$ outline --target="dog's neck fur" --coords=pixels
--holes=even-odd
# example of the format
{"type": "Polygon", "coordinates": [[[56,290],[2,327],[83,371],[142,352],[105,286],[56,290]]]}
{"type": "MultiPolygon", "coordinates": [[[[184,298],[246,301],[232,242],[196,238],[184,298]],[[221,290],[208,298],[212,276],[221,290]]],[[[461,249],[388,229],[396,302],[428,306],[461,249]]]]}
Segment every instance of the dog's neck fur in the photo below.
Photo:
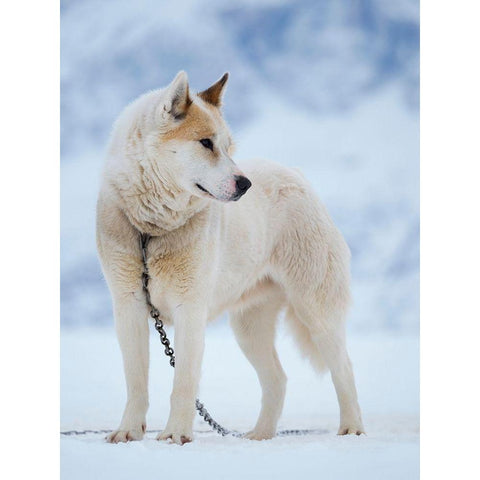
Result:
{"type": "Polygon", "coordinates": [[[124,212],[132,225],[142,233],[147,233],[153,236],[162,236],[181,227],[197,213],[206,208],[208,204],[208,200],[193,196],[164,175],[156,167],[156,163],[148,158],[142,156],[144,152],[140,156],[133,155],[128,163],[128,168],[117,171],[116,175],[110,177],[110,185],[120,207],[124,212]]]}
{"type": "Polygon", "coordinates": [[[112,186],[120,203],[120,207],[124,212],[133,226],[142,233],[147,233],[153,236],[162,236],[183,226],[195,215],[207,207],[208,200],[196,197],[159,177],[153,169],[140,165],[138,175],[126,174],[120,175],[112,186]]]}

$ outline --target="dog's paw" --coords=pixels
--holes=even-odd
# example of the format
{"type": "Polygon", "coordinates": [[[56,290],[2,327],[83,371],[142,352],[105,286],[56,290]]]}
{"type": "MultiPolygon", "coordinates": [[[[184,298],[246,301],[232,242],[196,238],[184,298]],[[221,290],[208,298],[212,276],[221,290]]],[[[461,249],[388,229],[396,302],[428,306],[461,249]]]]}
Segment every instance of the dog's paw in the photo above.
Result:
{"type": "Polygon", "coordinates": [[[365,434],[365,431],[363,426],[361,422],[357,423],[353,422],[349,424],[342,424],[339,429],[337,435],[357,435],[365,434]]]}
{"type": "Polygon", "coordinates": [[[258,430],[254,429],[254,430],[248,432],[243,435],[243,438],[251,440],[256,440],[258,441],[271,439],[276,436],[275,435],[275,431],[258,430]]]}
{"type": "Polygon", "coordinates": [[[123,443],[131,441],[138,441],[143,439],[145,432],[146,426],[142,424],[140,428],[124,430],[116,430],[108,435],[105,439],[108,443],[123,443]]]}
{"type": "Polygon", "coordinates": [[[165,440],[170,441],[170,443],[174,443],[180,445],[184,445],[185,443],[189,443],[193,441],[193,432],[173,432],[169,430],[165,430],[159,434],[156,438],[158,441],[165,440]]]}

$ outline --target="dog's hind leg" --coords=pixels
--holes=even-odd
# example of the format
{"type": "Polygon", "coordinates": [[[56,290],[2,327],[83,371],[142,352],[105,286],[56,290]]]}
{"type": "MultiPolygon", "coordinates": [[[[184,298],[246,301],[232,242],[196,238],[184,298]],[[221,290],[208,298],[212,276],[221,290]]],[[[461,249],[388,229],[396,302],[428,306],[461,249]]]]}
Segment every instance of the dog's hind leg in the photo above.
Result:
{"type": "Polygon", "coordinates": [[[124,369],[127,386],[127,401],[122,419],[119,428],[113,432],[107,437],[107,441],[111,443],[125,442],[133,440],[142,440],[146,429],[146,414],[148,407],[148,380],[149,358],[149,342],[148,311],[144,299],[137,299],[132,292],[114,300],[114,308],[116,331],[123,358],[124,369]]]}
{"type": "Polygon", "coordinates": [[[322,371],[324,367],[329,368],[336,392],[340,410],[340,425],[338,435],[365,433],[361,418],[360,408],[358,402],[352,366],[346,348],[344,319],[338,317],[332,321],[326,321],[320,317],[322,308],[309,309],[303,301],[296,309],[289,308],[287,314],[287,323],[291,323],[298,344],[303,352],[309,359],[316,371],[322,371]]]}
{"type": "Polygon", "coordinates": [[[345,332],[345,321],[350,301],[350,279],[349,268],[350,253],[346,244],[340,233],[333,224],[326,211],[305,186],[304,193],[288,196],[289,221],[284,220],[282,235],[278,240],[272,255],[273,272],[276,280],[287,294],[288,309],[290,321],[299,322],[294,328],[299,345],[310,358],[315,368],[320,371],[324,365],[329,369],[336,390],[340,411],[340,423],[339,434],[355,433],[364,433],[351,363],[346,349],[345,332]]]}
{"type": "Polygon", "coordinates": [[[249,308],[231,313],[231,325],[239,345],[247,358],[256,370],[262,389],[262,404],[260,414],[254,429],[246,434],[246,438],[257,440],[269,439],[275,436],[278,420],[282,412],[286,387],[286,377],[278,358],[274,343],[277,316],[282,305],[282,303],[268,300],[270,301],[249,308]]]}

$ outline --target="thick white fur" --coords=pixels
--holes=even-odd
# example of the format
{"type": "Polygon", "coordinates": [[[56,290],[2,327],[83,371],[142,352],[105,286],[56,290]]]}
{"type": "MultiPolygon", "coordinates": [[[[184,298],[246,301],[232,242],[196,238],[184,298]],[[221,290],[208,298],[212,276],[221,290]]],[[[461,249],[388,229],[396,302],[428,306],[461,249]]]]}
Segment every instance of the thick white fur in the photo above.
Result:
{"type": "Polygon", "coordinates": [[[141,286],[142,266],[138,240],[139,230],[152,234],[148,259],[152,300],[167,321],[174,324],[176,364],[169,420],[159,439],[170,439],[180,444],[191,440],[195,398],[198,386],[204,345],[204,332],[207,322],[226,310],[230,311],[232,328],[242,350],[257,372],[263,393],[261,411],[256,425],[246,437],[259,440],[274,437],[284,400],[286,380],[274,346],[277,316],[283,308],[299,347],[318,371],[329,368],[336,390],[340,408],[340,434],[359,434],[364,431],[350,362],[345,345],[345,318],[349,302],[349,250],[341,235],[305,179],[295,171],[271,162],[255,161],[243,165],[243,174],[251,180],[253,187],[237,202],[227,202],[234,184],[233,176],[242,174],[230,157],[232,138],[217,109],[194,94],[192,106],[183,118],[173,118],[173,102],[189,94],[186,76],[182,71],[168,88],[147,93],[125,109],[115,124],[107,157],[97,209],[97,243],[102,266],[112,295],[117,333],[123,356],[128,399],[119,428],[107,438],[111,442],[143,439],[148,401],[148,312],[141,286]],[[167,136],[196,112],[198,118],[191,127],[192,139],[167,136]],[[210,153],[195,137],[197,127],[200,135],[207,129],[214,141],[217,155],[213,162],[210,153]],[[211,196],[199,190],[196,183],[206,187],[211,196]]]}

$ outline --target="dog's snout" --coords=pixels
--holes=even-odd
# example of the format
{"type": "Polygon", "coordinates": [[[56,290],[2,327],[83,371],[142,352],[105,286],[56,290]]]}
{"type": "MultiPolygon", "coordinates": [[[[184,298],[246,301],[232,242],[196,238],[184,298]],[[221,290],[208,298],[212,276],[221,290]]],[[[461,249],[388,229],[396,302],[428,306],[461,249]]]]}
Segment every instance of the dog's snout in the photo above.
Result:
{"type": "Polygon", "coordinates": [[[249,179],[243,176],[237,176],[235,177],[236,183],[236,194],[239,196],[243,195],[251,186],[252,185],[249,179]]]}

